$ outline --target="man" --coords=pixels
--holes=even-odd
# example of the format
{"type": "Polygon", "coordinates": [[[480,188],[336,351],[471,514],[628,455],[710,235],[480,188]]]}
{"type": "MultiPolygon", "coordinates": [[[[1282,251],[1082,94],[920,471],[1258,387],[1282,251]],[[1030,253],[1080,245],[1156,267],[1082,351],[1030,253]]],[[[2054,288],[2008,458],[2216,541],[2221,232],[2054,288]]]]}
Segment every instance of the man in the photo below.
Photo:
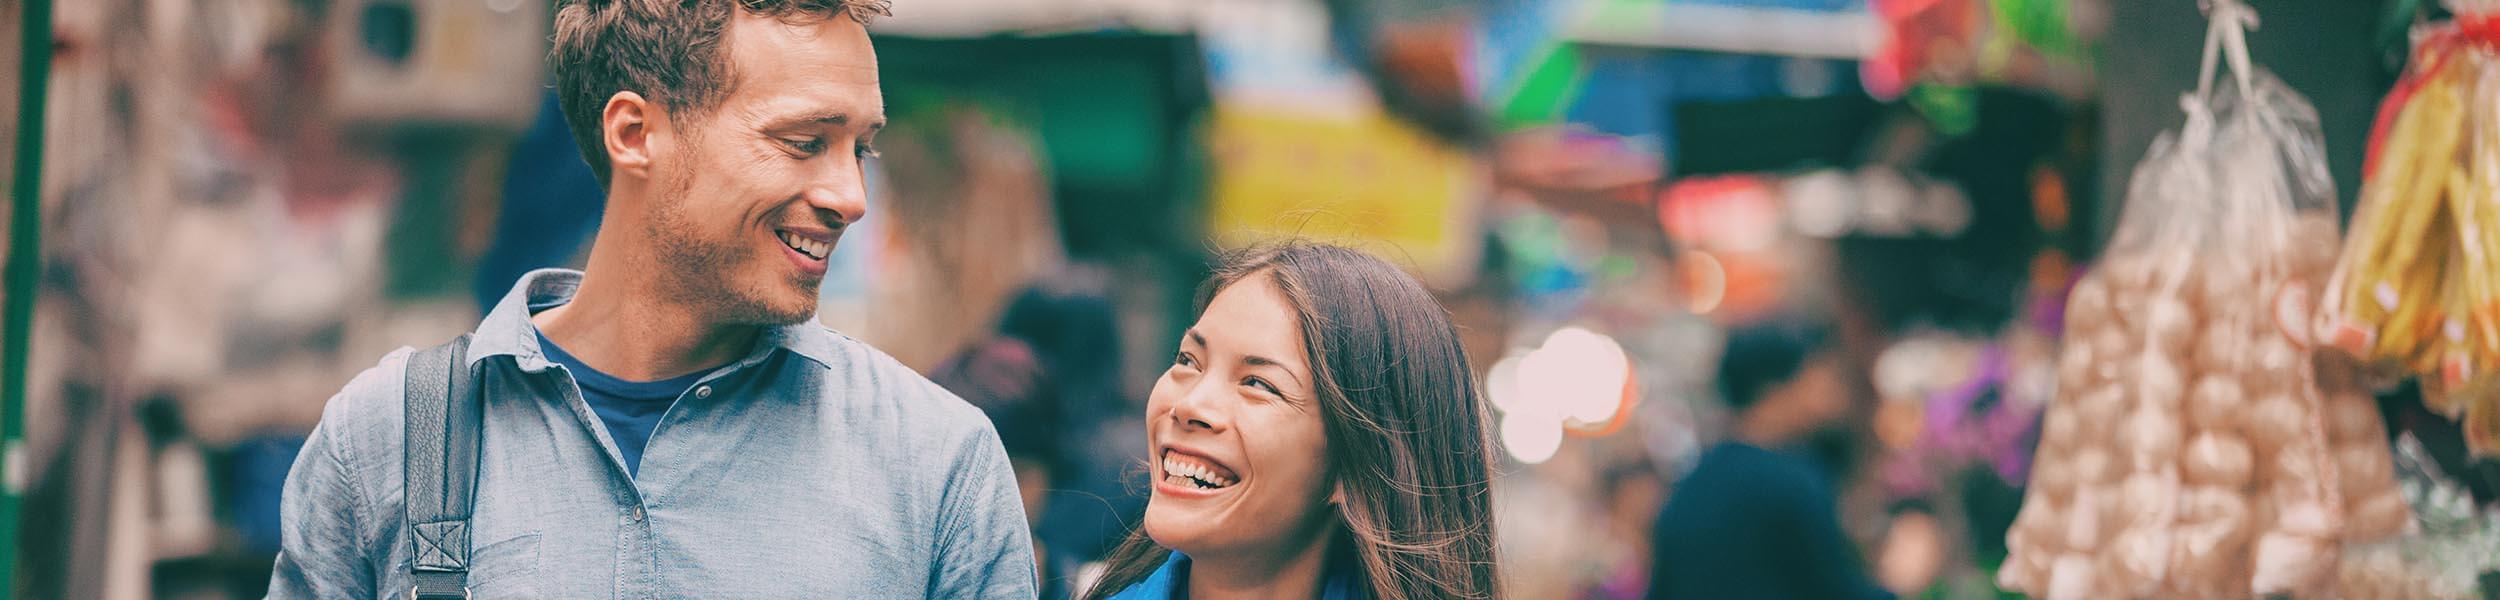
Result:
{"type": "Polygon", "coordinates": [[[1847,411],[1847,393],[1821,327],[1793,322],[1746,325],[1731,332],[1717,372],[1720,391],[1734,415],[1735,438],[1706,450],[1693,471],[1677,482],[1653,529],[1653,566],[1648,597],[1655,599],[1851,599],[1892,597],[1867,580],[1849,541],[1840,530],[1829,483],[1815,463],[1781,450],[1823,429],[1847,411]]]}
{"type": "MultiPolygon", "coordinates": [[[[996,434],[980,412],[870,347],[810,323],[827,254],[844,228],[864,216],[861,162],[883,118],[875,59],[864,22],[885,9],[879,0],[573,0],[558,9],[553,57],[564,111],[608,198],[585,272],[542,270],[527,275],[488,314],[467,348],[484,406],[466,594],[473,597],[724,598],[1032,598],[1036,579],[1014,477],[996,434]]],[[[405,598],[412,586],[409,528],[403,522],[403,350],[387,356],[334,397],[290,473],[284,494],[282,548],[271,582],[273,598],[405,598]]]]}

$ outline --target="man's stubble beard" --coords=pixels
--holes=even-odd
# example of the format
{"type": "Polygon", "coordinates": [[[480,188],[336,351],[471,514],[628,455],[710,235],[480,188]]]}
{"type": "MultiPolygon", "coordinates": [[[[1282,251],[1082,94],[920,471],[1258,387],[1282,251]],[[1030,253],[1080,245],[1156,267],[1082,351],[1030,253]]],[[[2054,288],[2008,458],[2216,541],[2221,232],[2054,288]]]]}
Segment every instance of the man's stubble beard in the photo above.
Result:
{"type": "MultiPolygon", "coordinates": [[[[693,192],[693,166],[690,159],[670,170],[644,234],[651,244],[659,277],[659,291],[670,301],[694,312],[702,321],[724,325],[787,325],[801,323],[812,317],[816,307],[813,301],[790,307],[774,307],[769,299],[779,290],[755,288],[756,283],[742,280],[740,270],[758,261],[733,233],[729,239],[711,239],[687,208],[693,192]]],[[[766,286],[790,285],[777,279],[766,286]]]]}

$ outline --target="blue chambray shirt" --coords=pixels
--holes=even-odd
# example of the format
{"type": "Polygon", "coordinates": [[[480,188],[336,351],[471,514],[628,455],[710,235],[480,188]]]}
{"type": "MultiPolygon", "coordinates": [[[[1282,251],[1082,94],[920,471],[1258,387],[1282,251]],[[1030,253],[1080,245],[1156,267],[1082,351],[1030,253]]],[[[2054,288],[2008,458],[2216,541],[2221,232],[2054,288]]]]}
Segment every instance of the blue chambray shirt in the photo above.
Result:
{"type": "MultiPolygon", "coordinates": [[[[769,329],[751,354],[706,375],[661,419],[636,477],[628,475],[614,443],[581,398],[570,374],[543,357],[530,309],[569,302],[582,274],[553,268],[529,273],[489,314],[474,334],[469,358],[481,375],[485,413],[469,582],[475,598],[1033,598],[1037,594],[1032,553],[1015,481],[996,433],[983,414],[880,352],[812,323],[769,329]]],[[[404,598],[409,588],[409,542],[403,530],[403,366],[411,351],[402,348],[355,378],[329,404],[286,479],[282,502],[282,549],[272,575],[270,598],[404,598]]]]}

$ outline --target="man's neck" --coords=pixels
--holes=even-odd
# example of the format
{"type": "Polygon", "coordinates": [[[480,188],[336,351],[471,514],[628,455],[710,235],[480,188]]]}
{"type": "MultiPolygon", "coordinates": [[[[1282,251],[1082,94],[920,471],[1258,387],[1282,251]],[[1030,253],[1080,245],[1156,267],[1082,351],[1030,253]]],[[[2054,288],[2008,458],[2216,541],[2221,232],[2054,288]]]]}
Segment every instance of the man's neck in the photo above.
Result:
{"type": "Polygon", "coordinates": [[[1192,557],[1187,584],[1187,597],[1193,600],[1239,600],[1306,599],[1319,597],[1328,545],[1324,534],[1293,555],[1281,557],[1192,557]]]}
{"type": "Polygon", "coordinates": [[[1735,428],[1735,439],[1760,448],[1773,449],[1785,446],[1799,435],[1792,426],[1776,416],[1771,407],[1759,407],[1755,410],[1745,413],[1735,428]]]}
{"type": "Polygon", "coordinates": [[[652,286],[635,280],[638,272],[607,264],[595,244],[592,258],[571,302],[534,314],[531,319],[540,332],[584,364],[610,376],[631,381],[655,381],[685,375],[731,362],[749,352],[763,328],[753,325],[722,325],[704,320],[695,311],[670,302],[652,286]]]}

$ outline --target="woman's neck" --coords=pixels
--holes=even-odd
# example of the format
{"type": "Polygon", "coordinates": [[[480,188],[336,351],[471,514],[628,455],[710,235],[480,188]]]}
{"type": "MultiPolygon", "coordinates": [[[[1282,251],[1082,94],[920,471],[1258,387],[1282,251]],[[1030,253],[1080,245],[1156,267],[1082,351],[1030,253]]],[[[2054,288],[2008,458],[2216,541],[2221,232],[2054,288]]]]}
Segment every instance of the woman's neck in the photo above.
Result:
{"type": "Polygon", "coordinates": [[[1187,598],[1194,600],[1231,600],[1306,599],[1319,597],[1328,553],[1328,537],[1323,535],[1304,545],[1301,550],[1285,556],[1208,557],[1192,556],[1187,581],[1187,598]]]}

